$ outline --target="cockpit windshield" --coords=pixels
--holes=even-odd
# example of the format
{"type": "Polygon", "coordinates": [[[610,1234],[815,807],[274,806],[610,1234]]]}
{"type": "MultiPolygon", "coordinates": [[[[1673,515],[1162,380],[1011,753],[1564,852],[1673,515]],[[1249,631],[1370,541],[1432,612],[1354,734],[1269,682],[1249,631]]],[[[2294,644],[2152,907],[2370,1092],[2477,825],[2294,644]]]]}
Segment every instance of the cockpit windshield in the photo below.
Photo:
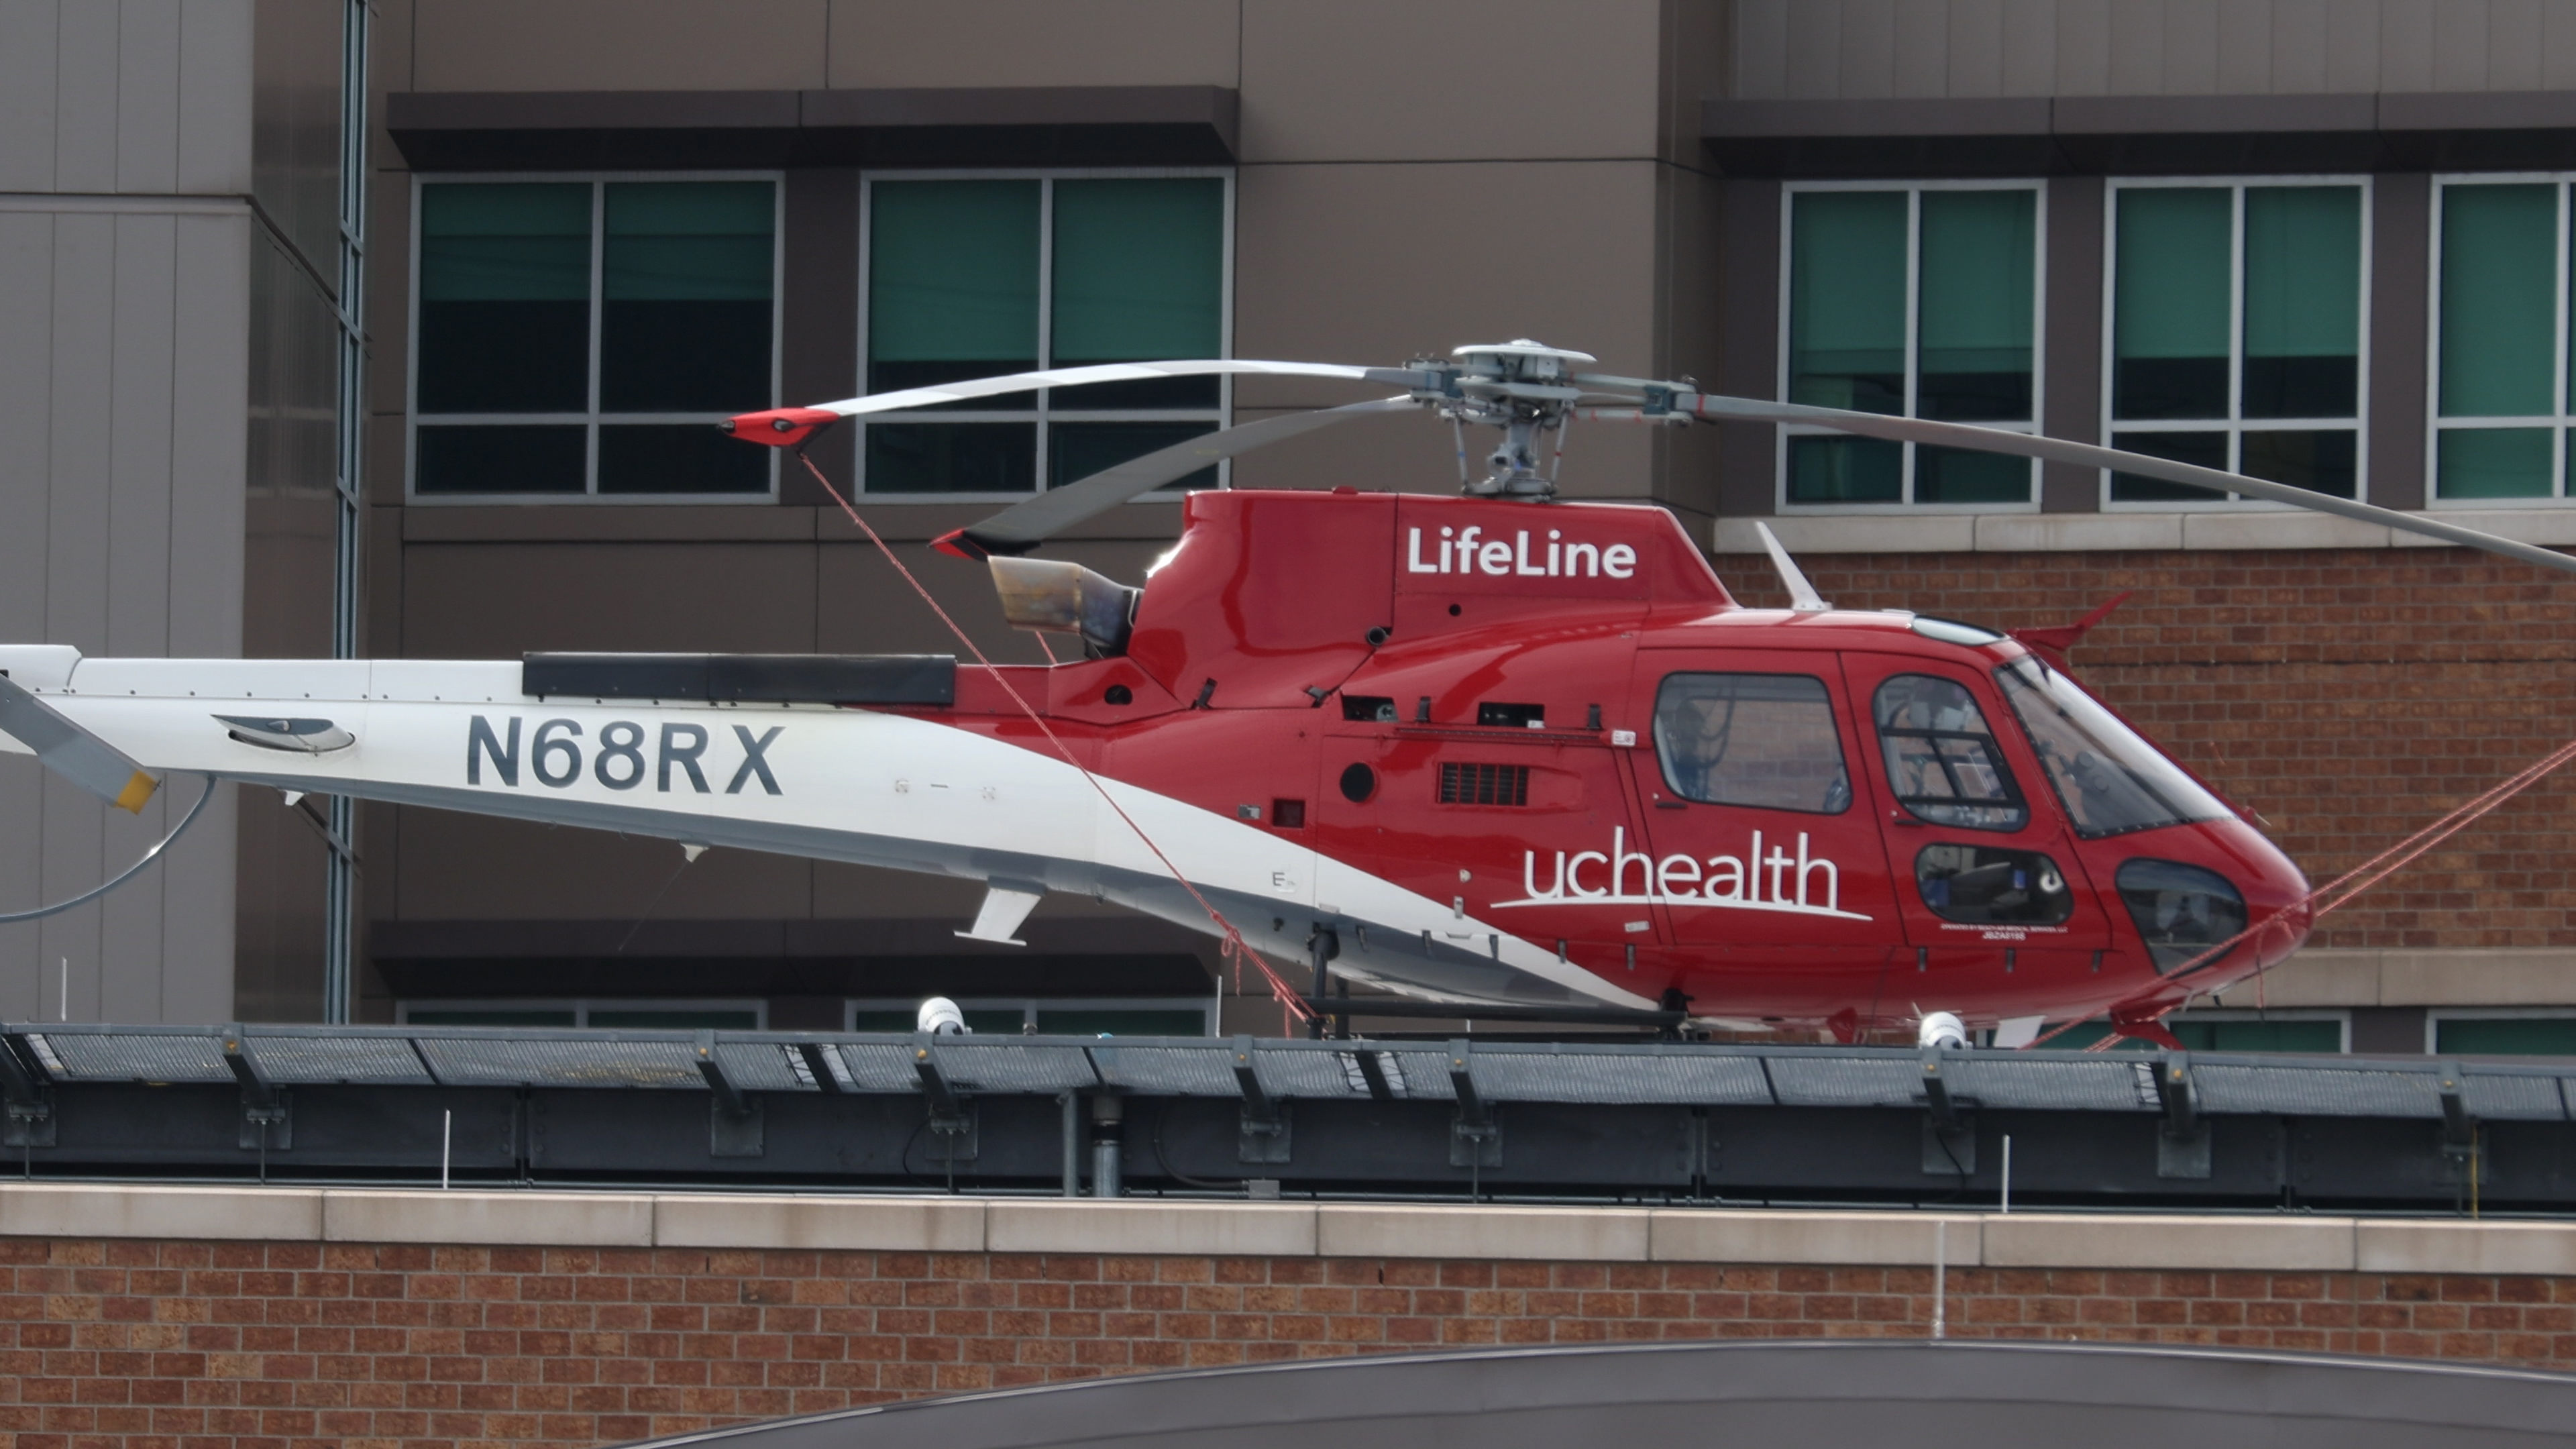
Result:
{"type": "Polygon", "coordinates": [[[2227,817],[2229,809],[2066,676],[2027,656],[1995,671],[2078,835],[2096,838],[2181,823],[2227,817]]]}

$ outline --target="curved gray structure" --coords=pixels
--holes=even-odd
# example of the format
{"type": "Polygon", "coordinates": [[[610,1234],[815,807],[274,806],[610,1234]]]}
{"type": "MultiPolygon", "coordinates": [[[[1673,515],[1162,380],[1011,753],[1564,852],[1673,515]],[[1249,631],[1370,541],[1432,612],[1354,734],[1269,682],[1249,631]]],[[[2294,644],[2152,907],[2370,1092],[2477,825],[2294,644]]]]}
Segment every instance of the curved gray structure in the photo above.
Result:
{"type": "Polygon", "coordinates": [[[2357,1449],[2576,1444],[2576,1376],[2499,1368],[2165,1346],[1882,1340],[1557,1347],[1314,1361],[1118,1378],[978,1393],[746,1425],[653,1442],[724,1449],[1005,1449],[1104,1444],[1241,1449],[1576,1449],[1601,1445],[1902,1445],[1909,1449],[1996,1449],[2032,1445],[2357,1449]]]}

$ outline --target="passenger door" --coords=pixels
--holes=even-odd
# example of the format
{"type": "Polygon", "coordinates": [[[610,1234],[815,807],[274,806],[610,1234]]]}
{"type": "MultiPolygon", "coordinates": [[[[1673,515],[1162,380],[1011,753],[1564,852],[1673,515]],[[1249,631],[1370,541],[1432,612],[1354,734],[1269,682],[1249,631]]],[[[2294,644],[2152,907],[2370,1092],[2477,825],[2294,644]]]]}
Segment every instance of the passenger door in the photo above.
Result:
{"type": "Polygon", "coordinates": [[[1633,757],[1647,840],[1634,847],[1651,858],[1610,862],[1612,884],[1624,896],[1648,871],[1680,946],[1759,947],[1876,962],[1896,930],[1894,896],[1876,823],[1856,787],[1855,756],[1843,722],[1850,718],[1831,656],[1767,651],[1653,650],[1640,652],[1632,714],[1652,729],[1633,757]]]}

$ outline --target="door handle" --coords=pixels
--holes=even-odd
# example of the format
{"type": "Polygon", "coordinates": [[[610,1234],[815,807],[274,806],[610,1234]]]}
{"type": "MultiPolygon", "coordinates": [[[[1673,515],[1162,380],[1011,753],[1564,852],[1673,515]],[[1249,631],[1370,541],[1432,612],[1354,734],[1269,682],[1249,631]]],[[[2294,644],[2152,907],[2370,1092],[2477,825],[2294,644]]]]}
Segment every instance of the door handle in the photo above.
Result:
{"type": "Polygon", "coordinates": [[[1923,822],[1913,817],[1902,809],[1891,810],[1889,824],[1909,828],[1923,828],[1923,822]]]}

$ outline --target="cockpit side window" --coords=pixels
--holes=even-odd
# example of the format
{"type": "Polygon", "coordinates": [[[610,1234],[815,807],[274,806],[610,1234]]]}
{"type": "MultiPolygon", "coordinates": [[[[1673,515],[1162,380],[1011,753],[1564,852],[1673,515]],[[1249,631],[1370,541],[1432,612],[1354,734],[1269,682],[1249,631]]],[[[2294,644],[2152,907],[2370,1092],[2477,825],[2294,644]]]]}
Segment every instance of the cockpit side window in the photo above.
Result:
{"type": "Polygon", "coordinates": [[[1836,815],[1848,809],[1852,794],[1830,699],[1823,682],[1813,676],[1678,672],[1666,677],[1659,688],[1654,719],[1656,752],[1668,786],[1685,800],[1836,815]]]}
{"type": "Polygon", "coordinates": [[[2004,831],[2021,829],[2030,819],[2027,805],[1972,694],[1962,684],[1936,676],[1907,674],[1886,679],[1875,692],[1873,711],[1890,783],[1897,802],[1911,814],[1930,823],[1965,829],[2004,831]]]}
{"type": "Polygon", "coordinates": [[[1997,676],[2080,837],[2090,839],[2187,822],[2226,818],[2227,807],[2067,677],[2028,657],[1999,668],[1997,676]]]}

